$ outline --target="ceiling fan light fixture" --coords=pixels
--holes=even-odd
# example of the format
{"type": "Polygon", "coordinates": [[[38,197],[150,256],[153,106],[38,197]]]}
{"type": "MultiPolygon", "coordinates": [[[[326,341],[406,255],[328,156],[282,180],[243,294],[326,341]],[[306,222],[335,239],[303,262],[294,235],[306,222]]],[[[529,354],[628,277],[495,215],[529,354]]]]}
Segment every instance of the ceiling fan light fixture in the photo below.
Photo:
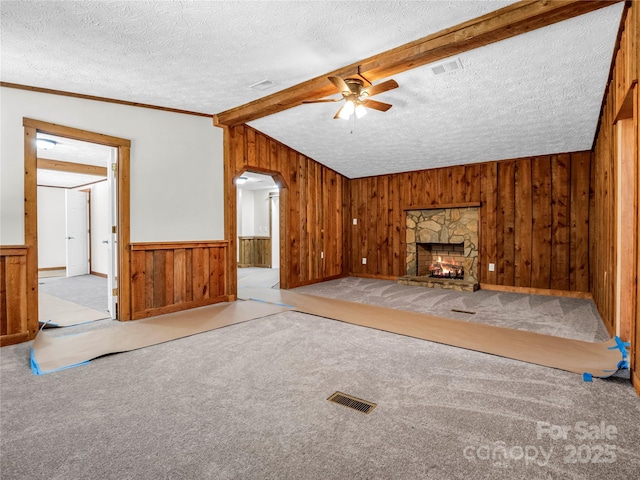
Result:
{"type": "Polygon", "coordinates": [[[345,104],[341,109],[338,115],[340,119],[349,119],[354,112],[355,110],[355,106],[353,101],[351,100],[347,100],[345,104]]]}
{"type": "Polygon", "coordinates": [[[354,111],[356,116],[358,119],[361,118],[367,114],[367,111],[365,107],[361,104],[359,104],[355,109],[354,111]]]}
{"type": "Polygon", "coordinates": [[[37,144],[37,148],[44,150],[50,150],[54,148],[57,144],[58,143],[52,140],[38,138],[36,142],[37,144]]]}

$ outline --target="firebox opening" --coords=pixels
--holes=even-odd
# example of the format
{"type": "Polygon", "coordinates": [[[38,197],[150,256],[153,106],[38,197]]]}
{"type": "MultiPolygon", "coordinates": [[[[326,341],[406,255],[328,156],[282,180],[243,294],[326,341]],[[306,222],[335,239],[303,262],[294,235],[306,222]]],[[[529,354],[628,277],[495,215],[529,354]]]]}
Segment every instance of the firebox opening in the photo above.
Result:
{"type": "Polygon", "coordinates": [[[417,263],[417,275],[437,278],[454,279],[464,279],[464,244],[420,243],[416,243],[417,263]]]}

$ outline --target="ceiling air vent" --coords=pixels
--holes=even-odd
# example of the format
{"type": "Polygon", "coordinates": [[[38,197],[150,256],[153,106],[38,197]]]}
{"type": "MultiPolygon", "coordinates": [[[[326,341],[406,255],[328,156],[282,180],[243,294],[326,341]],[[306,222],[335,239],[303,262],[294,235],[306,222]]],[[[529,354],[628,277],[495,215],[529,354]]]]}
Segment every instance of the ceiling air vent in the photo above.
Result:
{"type": "Polygon", "coordinates": [[[270,80],[266,79],[259,82],[253,84],[248,87],[250,88],[262,91],[266,90],[275,86],[275,82],[274,82],[270,80]]]}
{"type": "Polygon", "coordinates": [[[432,65],[430,68],[434,76],[436,76],[460,70],[463,68],[462,64],[459,58],[450,59],[442,63],[436,65],[432,65]]]}

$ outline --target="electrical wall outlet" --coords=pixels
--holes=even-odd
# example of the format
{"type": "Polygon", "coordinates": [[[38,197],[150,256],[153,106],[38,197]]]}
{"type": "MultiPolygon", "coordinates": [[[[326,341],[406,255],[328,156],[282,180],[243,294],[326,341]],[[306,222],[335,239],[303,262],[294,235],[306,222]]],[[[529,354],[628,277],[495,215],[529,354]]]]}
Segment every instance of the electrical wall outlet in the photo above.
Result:
{"type": "Polygon", "coordinates": [[[353,225],[357,225],[357,218],[354,218],[353,221],[353,225]]]}
{"type": "Polygon", "coordinates": [[[488,266],[489,271],[491,272],[495,271],[495,264],[493,263],[489,263],[488,266]]]}
{"type": "Polygon", "coordinates": [[[362,264],[365,265],[367,264],[367,258],[362,258],[362,264]]]}

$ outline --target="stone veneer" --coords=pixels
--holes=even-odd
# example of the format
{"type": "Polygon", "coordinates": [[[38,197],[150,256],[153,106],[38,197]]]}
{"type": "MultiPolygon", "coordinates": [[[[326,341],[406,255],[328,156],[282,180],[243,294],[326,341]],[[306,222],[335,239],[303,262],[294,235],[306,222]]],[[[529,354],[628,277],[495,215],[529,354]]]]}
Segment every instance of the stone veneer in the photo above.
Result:
{"type": "Polygon", "coordinates": [[[478,283],[478,207],[462,207],[460,208],[440,208],[425,210],[408,210],[406,220],[407,276],[417,276],[417,270],[416,243],[438,243],[451,244],[464,243],[464,282],[478,283]]]}

